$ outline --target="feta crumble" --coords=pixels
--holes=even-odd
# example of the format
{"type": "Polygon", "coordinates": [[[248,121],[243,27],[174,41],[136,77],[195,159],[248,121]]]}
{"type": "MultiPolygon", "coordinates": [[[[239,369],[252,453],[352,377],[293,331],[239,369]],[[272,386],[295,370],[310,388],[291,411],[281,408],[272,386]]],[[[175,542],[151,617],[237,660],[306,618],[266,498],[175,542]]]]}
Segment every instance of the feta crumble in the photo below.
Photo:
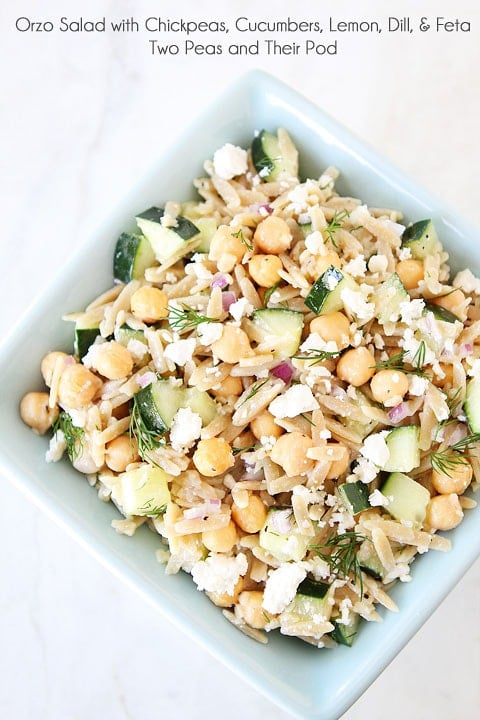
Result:
{"type": "Polygon", "coordinates": [[[409,380],[409,394],[413,396],[420,396],[424,395],[427,389],[428,385],[428,379],[415,375],[410,375],[409,380]]]}
{"type": "Polygon", "coordinates": [[[375,489],[369,496],[368,498],[370,506],[375,507],[386,507],[390,502],[390,498],[386,496],[377,489],[375,489]]]}
{"type": "Polygon", "coordinates": [[[252,314],[254,310],[253,306],[244,296],[238,300],[230,305],[229,311],[233,318],[238,322],[244,317],[252,314]]]}
{"type": "Polygon", "coordinates": [[[365,277],[367,266],[366,262],[362,253],[358,255],[347,263],[343,268],[346,273],[354,277],[365,277]]]}
{"type": "Polygon", "coordinates": [[[400,303],[400,314],[402,322],[407,324],[411,324],[414,320],[419,319],[422,315],[425,308],[425,303],[423,299],[414,299],[412,300],[407,300],[400,303]]]}
{"type": "Polygon", "coordinates": [[[194,564],[191,571],[192,577],[199,590],[204,590],[208,592],[225,593],[232,595],[236,584],[241,576],[245,575],[248,569],[248,562],[244,553],[240,553],[234,557],[229,557],[222,554],[212,553],[209,557],[194,564]]]}
{"type": "Polygon", "coordinates": [[[373,273],[377,272],[382,273],[386,271],[388,266],[388,258],[383,254],[377,254],[369,258],[368,265],[368,269],[373,273]]]}
{"type": "Polygon", "coordinates": [[[223,331],[223,324],[219,322],[205,322],[198,325],[197,330],[197,334],[199,341],[202,345],[207,346],[211,345],[222,337],[223,331]]]}
{"type": "Polygon", "coordinates": [[[294,598],[299,584],[305,579],[307,572],[305,568],[301,567],[297,564],[287,563],[282,565],[278,568],[270,571],[265,586],[262,606],[268,612],[275,614],[282,612],[290,603],[294,598]]]}
{"type": "Polygon", "coordinates": [[[49,444],[49,448],[46,452],[45,459],[47,463],[59,461],[62,457],[66,449],[66,443],[64,434],[61,430],[57,430],[57,431],[50,439],[49,444]]]}
{"type": "Polygon", "coordinates": [[[386,443],[385,436],[389,433],[385,431],[380,431],[382,432],[372,434],[365,438],[364,442],[360,450],[361,455],[378,467],[384,467],[390,458],[390,452],[386,443]]]}
{"type": "Polygon", "coordinates": [[[352,288],[344,287],[341,292],[341,298],[344,304],[345,310],[360,320],[367,321],[373,318],[375,311],[375,307],[374,303],[370,303],[365,300],[361,292],[350,289],[352,288]]]}
{"type": "Polygon", "coordinates": [[[480,279],[474,276],[470,269],[464,269],[456,274],[452,284],[454,288],[459,288],[467,293],[473,294],[480,295],[480,279]]]}
{"type": "Polygon", "coordinates": [[[170,441],[174,450],[179,451],[186,450],[190,448],[196,440],[200,437],[202,425],[202,420],[199,414],[193,412],[188,408],[179,408],[172,421],[170,432],[170,441]]]}
{"type": "Polygon", "coordinates": [[[368,484],[374,480],[378,473],[378,469],[375,464],[365,457],[359,457],[352,474],[348,478],[348,480],[354,482],[358,480],[366,484],[368,484]]]}
{"type": "Polygon", "coordinates": [[[223,179],[228,180],[245,173],[248,169],[247,158],[247,151],[230,143],[226,143],[223,147],[219,148],[214,154],[213,161],[214,171],[217,176],[223,179]]]}
{"type": "Polygon", "coordinates": [[[287,389],[286,392],[276,398],[270,403],[269,408],[270,413],[275,417],[280,418],[293,418],[303,413],[315,410],[319,408],[319,404],[313,395],[311,389],[303,385],[297,384],[287,389]]]}
{"type": "Polygon", "coordinates": [[[164,351],[164,357],[172,361],[177,365],[184,366],[188,361],[192,360],[193,353],[195,349],[196,342],[194,338],[188,338],[190,339],[178,340],[167,345],[164,351]]]}
{"type": "Polygon", "coordinates": [[[407,246],[405,247],[401,247],[398,252],[398,257],[400,261],[406,260],[412,258],[411,249],[407,246]]]}

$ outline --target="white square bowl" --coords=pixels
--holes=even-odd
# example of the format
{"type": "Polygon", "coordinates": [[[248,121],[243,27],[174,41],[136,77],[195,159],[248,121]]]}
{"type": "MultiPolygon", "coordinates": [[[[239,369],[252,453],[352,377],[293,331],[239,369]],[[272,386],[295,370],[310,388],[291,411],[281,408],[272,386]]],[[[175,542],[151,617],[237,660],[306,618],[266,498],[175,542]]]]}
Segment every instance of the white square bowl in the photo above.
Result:
{"type": "Polygon", "coordinates": [[[319,651],[301,642],[272,633],[266,646],[246,638],[222,617],[220,610],[196,589],[189,575],[166,576],[153,554],[159,543],[157,537],[143,526],[132,539],[116,534],[109,525],[118,514],[113,505],[100,503],[95,492],[67,462],[47,465],[44,461],[46,439],[35,436],[20,420],[17,407],[22,394],[42,385],[38,368],[42,356],[52,348],[71,350],[72,328],[60,319],[62,314],[84,307],[93,297],[112,285],[112,253],[117,234],[131,226],[134,214],[151,204],[192,196],[192,179],[201,173],[203,161],[226,141],[248,146],[256,129],[284,127],[290,132],[300,152],[302,174],[316,176],[329,164],[341,170],[340,192],[357,196],[371,205],[399,208],[409,221],[432,216],[445,248],[450,251],[454,270],[469,266],[474,272],[480,271],[480,247],[471,242],[477,232],[385,161],[311,103],[263,72],[251,72],[238,81],[204,113],[111,214],[99,231],[84,243],[61,271],[56,280],[16,326],[0,348],[0,376],[3,382],[0,403],[0,467],[12,481],[101,561],[210,652],[279,705],[300,718],[333,720],[341,716],[389,663],[435,609],[480,553],[480,511],[469,511],[461,525],[451,533],[454,549],[448,554],[431,552],[414,561],[412,583],[398,586],[391,592],[401,611],[397,614],[384,614],[384,623],[364,624],[353,647],[319,651]]]}

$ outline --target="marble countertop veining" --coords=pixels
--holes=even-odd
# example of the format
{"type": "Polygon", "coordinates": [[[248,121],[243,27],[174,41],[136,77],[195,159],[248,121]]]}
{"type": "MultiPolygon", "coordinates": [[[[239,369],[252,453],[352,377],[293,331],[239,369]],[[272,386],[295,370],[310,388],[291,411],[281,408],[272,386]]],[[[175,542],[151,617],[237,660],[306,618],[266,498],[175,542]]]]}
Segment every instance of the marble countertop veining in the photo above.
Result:
{"type": "MultiPolygon", "coordinates": [[[[321,3],[305,0],[299,9],[290,2],[267,0],[260,11],[254,2],[233,0],[227,8],[214,2],[178,2],[73,0],[66,9],[61,0],[39,4],[32,0],[5,0],[0,7],[2,86],[0,195],[3,231],[0,240],[4,271],[0,288],[0,337],[48,284],[76,246],[162,152],[162,148],[233,79],[250,68],[260,67],[283,79],[318,104],[480,227],[478,192],[480,97],[474,88],[480,67],[479,4],[458,0],[454,15],[470,17],[474,29],[469,35],[349,37],[339,57],[315,60],[289,57],[153,58],[144,50],[145,38],[123,35],[83,36],[20,34],[13,27],[19,13],[29,17],[158,15],[235,18],[239,15],[316,18],[320,12],[345,17],[353,14],[349,0],[321,3]]],[[[154,720],[160,716],[173,720],[221,719],[282,720],[289,717],[209,656],[107,572],[4,480],[0,492],[0,611],[0,717],[21,720],[154,720]],[[188,663],[188,689],[184,677],[185,657],[188,663]]],[[[480,704],[480,564],[478,560],[432,618],[343,719],[348,720],[383,720],[387,706],[389,719],[475,720],[480,704]]],[[[423,1],[421,14],[452,16],[451,2],[423,1]]],[[[395,0],[388,13],[419,14],[415,0],[395,0]]],[[[367,0],[361,5],[364,16],[386,15],[382,0],[367,0]]]]}

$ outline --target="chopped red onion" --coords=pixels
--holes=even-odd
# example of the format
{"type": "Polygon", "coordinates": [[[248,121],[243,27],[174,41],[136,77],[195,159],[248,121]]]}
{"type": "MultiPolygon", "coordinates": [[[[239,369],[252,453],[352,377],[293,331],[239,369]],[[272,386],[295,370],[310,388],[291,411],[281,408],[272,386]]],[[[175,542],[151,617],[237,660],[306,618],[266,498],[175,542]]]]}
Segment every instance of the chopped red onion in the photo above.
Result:
{"type": "Polygon", "coordinates": [[[284,361],[270,370],[271,374],[278,378],[282,380],[287,384],[291,381],[293,374],[293,368],[289,361],[284,361]]]}
{"type": "Polygon", "coordinates": [[[228,279],[224,274],[220,274],[215,277],[211,283],[211,287],[213,288],[217,287],[221,289],[223,289],[228,286],[228,279]]]}
{"type": "Polygon", "coordinates": [[[235,302],[236,302],[236,294],[230,291],[225,291],[227,292],[222,293],[222,306],[224,311],[228,311],[231,305],[235,302]]]}
{"type": "Polygon", "coordinates": [[[271,518],[269,524],[271,529],[280,533],[287,533],[291,531],[293,526],[292,521],[292,511],[289,507],[284,510],[277,510],[271,513],[271,518]]]}
{"type": "Polygon", "coordinates": [[[410,408],[406,402],[401,402],[390,410],[388,414],[389,419],[394,423],[400,422],[404,419],[410,415],[410,408]]]}
{"type": "Polygon", "coordinates": [[[221,506],[221,500],[217,498],[210,498],[208,501],[208,505],[209,505],[211,509],[215,509],[219,510],[221,506]]]}
{"type": "Polygon", "coordinates": [[[469,343],[465,343],[460,346],[460,353],[461,359],[468,356],[472,354],[473,350],[473,346],[469,343]]]}
{"type": "Polygon", "coordinates": [[[268,214],[268,215],[272,213],[273,212],[273,208],[270,204],[266,203],[259,205],[259,212],[263,215],[262,210],[268,214]]]}
{"type": "Polygon", "coordinates": [[[147,371],[137,378],[138,385],[142,388],[144,388],[153,383],[156,379],[156,374],[152,372],[148,371],[147,371]]]}
{"type": "Polygon", "coordinates": [[[183,514],[185,519],[202,519],[205,515],[205,508],[204,504],[202,504],[197,506],[190,508],[185,509],[183,514]]]}
{"type": "Polygon", "coordinates": [[[74,357],[70,355],[67,355],[64,359],[63,363],[65,366],[72,365],[76,364],[76,361],[74,357]]]}

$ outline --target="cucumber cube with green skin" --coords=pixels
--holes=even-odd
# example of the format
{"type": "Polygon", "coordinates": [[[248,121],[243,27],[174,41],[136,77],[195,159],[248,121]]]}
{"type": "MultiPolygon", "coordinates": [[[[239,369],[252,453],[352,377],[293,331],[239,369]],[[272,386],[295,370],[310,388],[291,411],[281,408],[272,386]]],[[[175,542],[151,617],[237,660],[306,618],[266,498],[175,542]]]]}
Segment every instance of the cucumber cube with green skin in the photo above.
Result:
{"type": "Polygon", "coordinates": [[[195,247],[196,252],[203,253],[209,253],[211,241],[217,229],[217,221],[213,218],[202,217],[195,220],[195,225],[197,226],[200,233],[200,239],[199,244],[195,247]]]}
{"type": "Polygon", "coordinates": [[[95,342],[96,338],[100,335],[100,331],[98,325],[95,327],[81,327],[78,322],[75,329],[74,350],[80,361],[87,353],[91,345],[95,342]]]}
{"type": "Polygon", "coordinates": [[[466,393],[464,405],[464,410],[467,420],[469,428],[472,433],[480,433],[480,377],[474,376],[467,381],[466,388],[466,393]]]}
{"type": "Polygon", "coordinates": [[[422,260],[440,250],[441,247],[436,230],[431,219],[426,219],[414,223],[405,229],[402,239],[402,247],[409,247],[413,258],[422,260]]]}
{"type": "Polygon", "coordinates": [[[122,233],[117,240],[114,252],[113,263],[113,271],[114,279],[119,282],[127,283],[134,279],[142,279],[146,269],[155,263],[155,255],[151,245],[148,239],[142,235],[138,235],[129,233],[122,233]]]}
{"type": "Polygon", "coordinates": [[[291,508],[272,507],[268,512],[265,522],[260,532],[259,539],[259,543],[261,547],[271,553],[279,562],[300,561],[305,557],[310,540],[310,538],[301,534],[295,522],[291,508]],[[276,523],[274,514],[280,512],[287,514],[290,510],[289,516],[291,519],[292,529],[286,532],[282,532],[277,529],[279,523],[276,523]]]}
{"type": "Polygon", "coordinates": [[[390,455],[388,460],[382,469],[388,472],[396,472],[407,473],[414,469],[420,465],[420,451],[419,447],[420,427],[411,425],[395,428],[389,432],[385,439],[390,455]]]}
{"type": "Polygon", "coordinates": [[[207,392],[201,391],[194,387],[185,389],[185,407],[189,407],[192,412],[201,416],[203,426],[209,425],[217,415],[217,406],[215,402],[207,392]]]}
{"type": "Polygon", "coordinates": [[[350,513],[354,515],[367,509],[370,507],[369,498],[369,490],[368,485],[360,481],[349,483],[345,483],[338,486],[338,491],[341,498],[350,513]]]}
{"type": "Polygon", "coordinates": [[[272,352],[275,358],[283,359],[293,356],[298,350],[300,343],[304,321],[303,313],[283,308],[267,308],[254,311],[252,318],[254,338],[258,343],[260,351],[272,352]]]}
{"type": "Polygon", "coordinates": [[[170,429],[174,417],[179,409],[188,407],[195,413],[200,415],[204,426],[210,423],[217,414],[217,407],[215,402],[206,391],[201,391],[196,388],[187,388],[172,383],[167,379],[159,379],[139,391],[135,396],[136,404],[144,423],[148,429],[161,435],[170,429]]]}
{"type": "Polygon", "coordinates": [[[353,644],[356,637],[361,620],[361,617],[356,613],[351,613],[348,623],[342,623],[337,620],[333,620],[334,630],[330,633],[330,637],[335,640],[338,644],[342,644],[351,647],[353,644]]]}
{"type": "Polygon", "coordinates": [[[366,538],[360,546],[357,552],[357,559],[360,567],[365,572],[376,579],[382,579],[385,575],[385,570],[379,558],[372,541],[366,538]]]}
{"type": "Polygon", "coordinates": [[[137,224],[152,246],[156,259],[161,263],[176,257],[180,258],[193,250],[200,241],[199,228],[186,218],[179,215],[175,219],[176,225],[172,227],[161,224],[165,212],[163,208],[154,206],[141,213],[136,217],[137,224]]]}
{"type": "Polygon", "coordinates": [[[430,500],[430,493],[425,487],[405,474],[398,472],[393,472],[387,479],[381,489],[381,493],[387,498],[388,502],[385,508],[396,520],[410,522],[415,527],[420,527],[425,520],[427,507],[430,500]]]}
{"type": "Polygon", "coordinates": [[[431,302],[425,301],[424,315],[428,312],[432,312],[436,320],[442,321],[444,322],[453,323],[457,321],[461,322],[459,318],[453,313],[447,309],[435,303],[431,302]]]}
{"type": "Polygon", "coordinates": [[[341,296],[342,290],[346,287],[354,290],[358,290],[358,285],[351,277],[337,268],[331,265],[314,283],[305,299],[305,305],[318,315],[330,313],[342,310],[344,306],[341,296]]]}
{"type": "Polygon", "coordinates": [[[322,615],[328,618],[331,612],[331,607],[328,601],[328,592],[330,588],[329,584],[319,581],[313,580],[307,577],[299,585],[295,596],[293,600],[287,607],[285,613],[296,615],[299,619],[307,621],[315,615],[322,615]]]}
{"type": "Polygon", "coordinates": [[[131,340],[135,340],[141,342],[146,345],[148,345],[148,343],[144,333],[142,330],[136,330],[130,327],[126,324],[116,328],[114,334],[115,340],[126,347],[131,340]]]}
{"type": "Polygon", "coordinates": [[[142,463],[140,467],[121,473],[112,491],[112,496],[114,500],[122,509],[126,516],[157,516],[165,512],[167,505],[170,501],[170,493],[168,484],[173,478],[158,467],[142,463]]]}
{"type": "Polygon", "coordinates": [[[296,163],[291,162],[286,158],[282,156],[278,137],[263,129],[252,141],[251,149],[252,161],[258,174],[264,181],[271,182],[278,180],[282,177],[291,177],[296,175],[296,163]]]}
{"type": "Polygon", "coordinates": [[[401,303],[409,300],[409,295],[397,273],[391,273],[393,274],[377,288],[375,295],[375,303],[376,309],[375,314],[381,324],[392,322],[396,322],[400,317],[400,307],[401,303]]]}

